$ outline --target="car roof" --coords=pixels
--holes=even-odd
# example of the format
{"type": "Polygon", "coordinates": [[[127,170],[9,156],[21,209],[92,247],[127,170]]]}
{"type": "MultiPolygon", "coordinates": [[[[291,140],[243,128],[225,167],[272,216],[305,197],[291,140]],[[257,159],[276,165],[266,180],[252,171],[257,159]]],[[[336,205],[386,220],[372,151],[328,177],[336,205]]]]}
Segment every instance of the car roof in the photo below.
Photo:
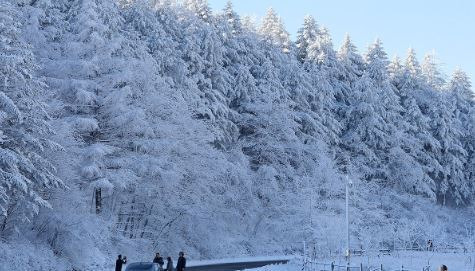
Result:
{"type": "Polygon", "coordinates": [[[157,271],[158,269],[156,264],[149,262],[135,262],[137,263],[132,263],[127,265],[126,271],[157,271]]]}

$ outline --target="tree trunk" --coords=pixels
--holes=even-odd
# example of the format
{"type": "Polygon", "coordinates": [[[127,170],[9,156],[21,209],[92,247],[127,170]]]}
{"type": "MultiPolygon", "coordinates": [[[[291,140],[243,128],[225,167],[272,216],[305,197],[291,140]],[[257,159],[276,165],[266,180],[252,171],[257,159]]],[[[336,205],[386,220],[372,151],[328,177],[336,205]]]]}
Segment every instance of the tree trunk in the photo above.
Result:
{"type": "Polygon", "coordinates": [[[96,188],[95,190],[95,194],[96,210],[96,214],[100,214],[101,213],[102,203],[101,188],[96,188]]]}

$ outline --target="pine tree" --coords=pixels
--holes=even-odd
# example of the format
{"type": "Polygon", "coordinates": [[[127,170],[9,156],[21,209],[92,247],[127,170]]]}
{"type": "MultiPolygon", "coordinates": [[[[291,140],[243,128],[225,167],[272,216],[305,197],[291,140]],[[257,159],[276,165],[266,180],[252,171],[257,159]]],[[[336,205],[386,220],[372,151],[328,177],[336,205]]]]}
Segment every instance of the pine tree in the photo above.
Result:
{"type": "Polygon", "coordinates": [[[319,27],[313,17],[308,14],[304,19],[303,26],[298,30],[297,35],[296,45],[297,49],[297,57],[299,61],[303,62],[307,59],[309,47],[316,40],[319,33],[318,29],[319,27]]]}
{"type": "Polygon", "coordinates": [[[195,14],[197,16],[203,20],[209,23],[212,18],[212,12],[207,0],[185,0],[185,7],[195,14]]]}
{"type": "Polygon", "coordinates": [[[378,39],[369,49],[365,56],[366,64],[366,69],[363,75],[357,84],[354,105],[351,109],[343,135],[343,143],[346,150],[350,152],[350,156],[355,158],[353,162],[360,168],[365,179],[370,180],[378,181],[388,185],[396,185],[396,180],[391,177],[392,173],[391,166],[398,163],[403,159],[397,147],[398,135],[396,125],[400,120],[400,114],[401,110],[397,96],[394,92],[389,83],[389,78],[387,74],[387,62],[386,54],[383,49],[381,43],[378,39]],[[381,163],[381,161],[386,161],[386,163],[381,163]]]}
{"type": "MultiPolygon", "coordinates": [[[[343,64],[343,66],[349,74],[359,76],[361,76],[364,70],[364,62],[361,56],[358,52],[356,46],[352,42],[350,36],[346,34],[343,43],[340,48],[337,54],[338,58],[343,64]]],[[[350,80],[352,79],[347,77],[346,79],[350,80]]]]}
{"type": "Polygon", "coordinates": [[[366,67],[366,74],[378,84],[384,83],[388,77],[388,73],[387,68],[389,63],[388,61],[386,52],[383,50],[382,43],[378,38],[370,47],[366,55],[365,56],[365,60],[367,64],[366,67]]]}
{"type": "Polygon", "coordinates": [[[248,31],[253,32],[257,32],[257,28],[256,23],[254,18],[249,15],[246,15],[242,17],[241,22],[243,29],[245,29],[248,31]]]}
{"type": "Polygon", "coordinates": [[[153,4],[151,5],[155,8],[169,8],[175,6],[177,4],[177,0],[152,0],[153,4]]]}
{"type": "Polygon", "coordinates": [[[351,119],[352,109],[357,103],[358,98],[356,90],[359,84],[359,81],[364,72],[365,64],[362,58],[358,53],[355,45],[351,41],[349,35],[345,35],[344,41],[337,54],[338,59],[340,63],[340,76],[334,79],[335,85],[339,90],[335,96],[337,104],[335,112],[340,125],[339,133],[340,141],[342,146],[336,149],[336,159],[342,172],[347,172],[349,164],[347,159],[348,153],[343,146],[346,144],[344,135],[348,132],[352,124],[350,123],[351,119]]]}
{"type": "Polygon", "coordinates": [[[328,31],[324,26],[319,29],[319,33],[316,40],[309,46],[308,51],[308,59],[316,63],[321,67],[325,66],[327,70],[328,68],[332,69],[331,73],[336,73],[338,68],[337,63],[336,53],[333,48],[333,45],[331,37],[328,31]]]}
{"type": "Polygon", "coordinates": [[[404,67],[401,63],[401,61],[397,54],[389,64],[388,67],[388,71],[391,82],[398,90],[402,89],[403,85],[404,73],[404,67]]]}
{"type": "MultiPolygon", "coordinates": [[[[469,158],[467,166],[468,170],[467,175],[466,173],[468,183],[469,183],[472,192],[472,196],[475,191],[475,184],[474,186],[475,178],[475,139],[473,136],[475,133],[475,106],[472,106],[469,115],[469,124],[467,128],[467,135],[470,137],[466,138],[466,144],[468,152],[469,158]]],[[[473,195],[470,199],[472,202],[474,199],[473,195]]]]}
{"type": "Polygon", "coordinates": [[[454,100],[456,109],[460,112],[457,117],[461,119],[463,123],[467,123],[468,121],[467,117],[466,117],[469,113],[470,109],[474,104],[474,94],[471,88],[471,83],[469,78],[465,72],[459,69],[457,69],[452,76],[451,80],[449,84],[449,92],[451,92],[454,100]]]}
{"type": "Polygon", "coordinates": [[[438,157],[442,169],[435,177],[437,188],[437,202],[443,205],[457,205],[464,204],[467,196],[468,188],[465,178],[464,166],[468,155],[466,151],[463,147],[462,138],[461,121],[455,115],[456,111],[454,101],[449,97],[447,93],[440,93],[434,104],[432,116],[432,128],[433,134],[440,144],[440,150],[438,157]]]}
{"type": "Polygon", "coordinates": [[[336,99],[341,101],[342,106],[340,114],[341,117],[344,117],[348,111],[348,107],[350,107],[353,100],[353,91],[355,87],[357,82],[362,75],[364,71],[365,65],[362,57],[358,54],[356,46],[351,42],[349,35],[345,35],[344,41],[337,54],[338,59],[341,64],[341,72],[340,70],[341,77],[337,79],[344,82],[342,88],[342,97],[336,99]]]}
{"type": "Polygon", "coordinates": [[[234,34],[240,34],[242,31],[243,25],[242,27],[241,20],[238,14],[234,11],[232,2],[229,0],[227,2],[223,12],[224,14],[225,19],[230,26],[231,26],[232,32],[234,34]]]}
{"type": "Polygon", "coordinates": [[[439,144],[430,132],[429,118],[422,113],[417,98],[422,90],[422,81],[420,68],[414,49],[409,49],[407,58],[403,67],[397,59],[390,64],[390,76],[395,87],[403,110],[401,111],[403,118],[399,124],[399,130],[403,131],[404,135],[400,139],[400,146],[407,155],[406,161],[411,161],[412,164],[418,164],[417,168],[410,168],[405,169],[406,175],[404,179],[410,179],[405,185],[407,192],[424,194],[435,201],[436,193],[435,181],[433,178],[433,172],[439,171],[441,167],[437,157],[437,152],[439,148],[439,144]]]}
{"type": "Polygon", "coordinates": [[[435,90],[442,90],[443,86],[445,85],[445,81],[441,72],[438,66],[438,61],[437,63],[436,57],[432,52],[431,54],[427,54],[424,58],[421,68],[422,75],[426,84],[431,88],[435,90]]]}
{"type": "Polygon", "coordinates": [[[420,88],[421,86],[421,68],[417,59],[416,54],[414,49],[410,48],[408,51],[407,57],[405,62],[404,71],[405,81],[405,85],[401,87],[404,87],[411,89],[420,88]]]}
{"type": "Polygon", "coordinates": [[[465,203],[471,198],[471,194],[473,191],[473,186],[470,181],[470,171],[465,172],[462,168],[468,168],[468,164],[472,162],[469,156],[473,156],[474,147],[472,130],[474,125],[473,110],[475,106],[474,94],[471,89],[471,83],[469,78],[466,73],[459,69],[454,72],[448,87],[451,103],[450,109],[453,110],[454,123],[452,124],[459,134],[460,143],[464,151],[457,154],[457,158],[463,163],[461,168],[453,168],[452,173],[456,172],[455,176],[451,176],[452,181],[456,182],[454,186],[459,190],[460,198],[456,198],[457,203],[465,203]]]}
{"type": "Polygon", "coordinates": [[[332,96],[339,101],[343,100],[344,93],[342,81],[343,75],[343,69],[340,62],[338,60],[337,55],[334,49],[331,37],[328,31],[325,27],[321,27],[316,40],[308,47],[308,61],[303,65],[308,70],[317,69],[318,71],[313,72],[317,72],[328,81],[331,92],[326,95],[332,96]]]}
{"type": "Polygon", "coordinates": [[[262,22],[259,32],[264,38],[264,40],[270,43],[280,47],[285,52],[290,52],[290,37],[289,33],[285,29],[283,23],[281,19],[274,10],[273,8],[269,8],[262,22]]]}

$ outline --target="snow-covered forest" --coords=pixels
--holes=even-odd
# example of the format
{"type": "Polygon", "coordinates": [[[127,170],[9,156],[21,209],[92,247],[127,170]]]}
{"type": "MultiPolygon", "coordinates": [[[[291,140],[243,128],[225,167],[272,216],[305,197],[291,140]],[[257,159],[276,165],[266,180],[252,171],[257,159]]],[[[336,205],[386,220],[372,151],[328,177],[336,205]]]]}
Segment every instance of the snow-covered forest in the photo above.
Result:
{"type": "Polygon", "coordinates": [[[302,18],[302,24],[295,41],[291,40],[281,18],[271,8],[260,24],[236,14],[230,2],[223,11],[211,10],[206,0],[0,0],[0,261],[4,267],[34,265],[37,270],[99,270],[121,253],[133,260],[150,260],[156,250],[173,256],[184,249],[191,258],[215,258],[229,256],[291,253],[301,249],[301,240],[315,241],[323,249],[339,249],[344,242],[344,212],[346,175],[351,179],[351,218],[353,243],[366,247],[411,246],[424,243],[429,237],[439,243],[473,246],[475,242],[473,218],[475,194],[475,103],[469,77],[461,69],[448,76],[441,72],[436,56],[429,54],[421,58],[411,49],[403,59],[388,59],[382,41],[377,40],[368,48],[356,48],[348,36],[342,45],[333,44],[328,30],[311,17],[302,18]]]}

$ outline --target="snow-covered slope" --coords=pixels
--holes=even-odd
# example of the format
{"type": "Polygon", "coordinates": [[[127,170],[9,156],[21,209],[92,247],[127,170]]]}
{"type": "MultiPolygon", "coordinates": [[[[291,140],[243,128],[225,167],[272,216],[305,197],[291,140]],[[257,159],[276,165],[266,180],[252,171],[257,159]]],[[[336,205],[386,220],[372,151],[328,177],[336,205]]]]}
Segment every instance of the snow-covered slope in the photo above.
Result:
{"type": "Polygon", "coordinates": [[[343,241],[345,175],[353,180],[351,200],[354,243],[370,247],[423,243],[430,238],[457,244],[473,242],[473,225],[468,222],[471,215],[475,175],[474,104],[469,78],[459,70],[447,84],[430,55],[421,66],[411,50],[405,63],[388,61],[381,42],[377,40],[362,57],[348,37],[339,50],[335,51],[328,31],[308,16],[295,44],[290,41],[279,17],[271,9],[259,29],[241,21],[230,5],[220,14],[212,14],[205,0],[189,0],[181,6],[169,1],[61,0],[5,0],[0,3],[0,79],[1,163],[0,196],[0,248],[17,257],[7,257],[12,266],[26,257],[45,270],[55,265],[76,270],[96,270],[111,263],[118,253],[124,254],[134,261],[149,260],[156,250],[172,255],[183,249],[193,258],[208,258],[291,253],[301,249],[301,240],[317,241],[322,251],[341,248],[343,241]],[[34,254],[49,261],[31,259],[34,254]]]}

